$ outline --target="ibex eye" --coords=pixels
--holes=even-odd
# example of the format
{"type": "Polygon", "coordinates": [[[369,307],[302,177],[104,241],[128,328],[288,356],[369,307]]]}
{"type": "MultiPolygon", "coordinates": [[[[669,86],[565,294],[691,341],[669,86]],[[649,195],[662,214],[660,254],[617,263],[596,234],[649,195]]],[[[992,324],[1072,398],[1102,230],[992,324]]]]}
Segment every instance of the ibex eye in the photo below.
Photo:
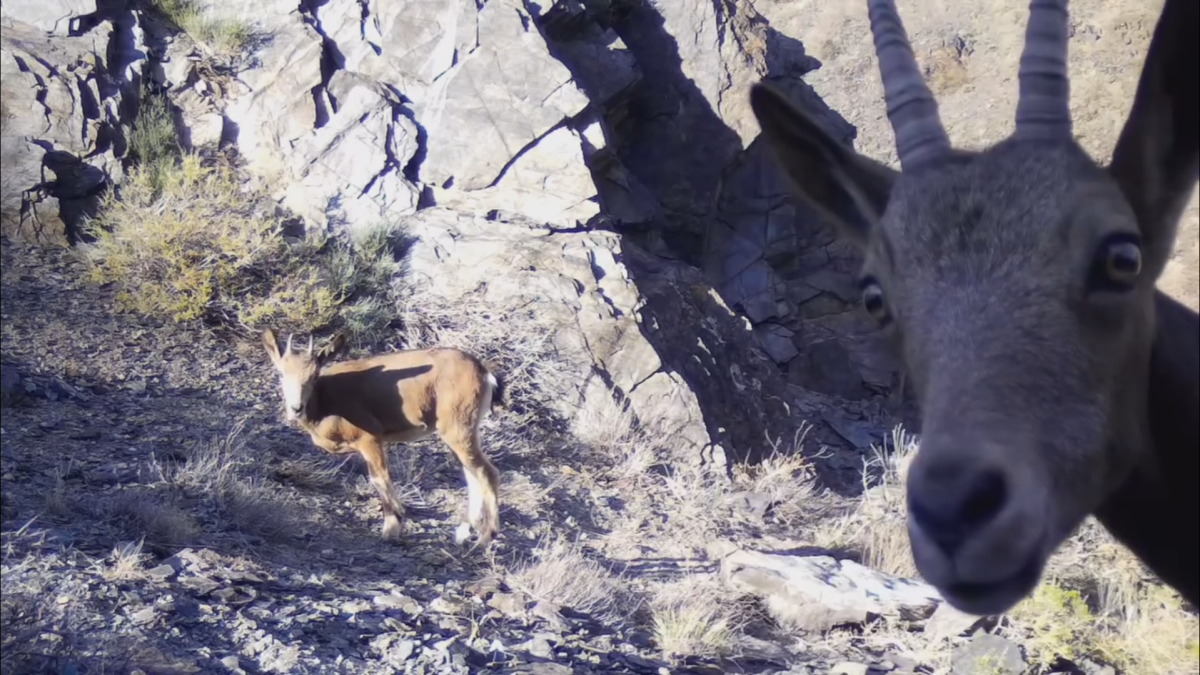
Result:
{"type": "Polygon", "coordinates": [[[1131,290],[1137,283],[1142,267],[1142,257],[1140,241],[1136,235],[1126,234],[1117,234],[1109,237],[1100,245],[1095,254],[1089,274],[1089,290],[1095,292],[1123,292],[1131,290]]]}
{"type": "Polygon", "coordinates": [[[890,320],[890,316],[881,286],[872,278],[868,277],[863,279],[860,283],[864,308],[879,324],[884,325],[890,320]]]}

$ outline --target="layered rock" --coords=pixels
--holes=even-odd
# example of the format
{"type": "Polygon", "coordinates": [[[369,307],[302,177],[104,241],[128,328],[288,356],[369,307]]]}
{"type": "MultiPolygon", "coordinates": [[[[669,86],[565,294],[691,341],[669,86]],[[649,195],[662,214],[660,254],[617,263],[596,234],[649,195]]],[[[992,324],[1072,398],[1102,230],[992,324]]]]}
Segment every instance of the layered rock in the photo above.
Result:
{"type": "Polygon", "coordinates": [[[94,208],[96,198],[111,180],[119,180],[123,169],[118,159],[126,153],[122,113],[130,98],[129,82],[139,74],[145,57],[130,40],[137,21],[130,13],[118,12],[97,16],[94,2],[65,2],[4,4],[0,16],[0,69],[3,109],[3,182],[0,209],[5,232],[16,232],[41,241],[63,243],[73,238],[82,218],[94,208]],[[67,35],[86,26],[88,32],[75,38],[67,35]]]}

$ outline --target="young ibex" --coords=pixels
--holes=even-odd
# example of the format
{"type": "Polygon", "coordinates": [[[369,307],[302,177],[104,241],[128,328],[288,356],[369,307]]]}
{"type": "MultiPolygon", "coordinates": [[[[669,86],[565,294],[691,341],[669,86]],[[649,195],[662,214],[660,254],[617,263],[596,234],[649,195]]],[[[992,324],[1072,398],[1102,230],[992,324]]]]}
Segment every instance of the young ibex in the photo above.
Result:
{"type": "Polygon", "coordinates": [[[865,251],[860,283],[865,310],[891,333],[921,407],[923,440],[907,478],[909,537],[916,567],[954,606],[971,614],[1000,614],[1028,595],[1038,582],[1048,558],[1090,513],[1193,605],[1198,599],[1200,344],[1200,317],[1154,288],[1173,246],[1178,220],[1198,180],[1198,1],[1167,0],[1147,54],[1134,103],[1107,170],[1095,164],[1074,140],[1068,105],[1066,0],[1032,0],[1020,73],[1014,135],[981,153],[952,149],[892,1],[869,0],[869,15],[902,172],[894,171],[836,142],[774,89],[756,84],[750,100],[768,143],[801,197],[829,217],[865,251]]]}
{"type": "Polygon", "coordinates": [[[478,431],[484,417],[503,394],[500,382],[479,360],[460,350],[442,348],[400,351],[368,358],[330,363],[343,344],[340,334],[328,347],[314,353],[312,338],[305,350],[294,351],[290,336],[284,350],[279,348],[274,331],[268,329],[261,335],[264,346],[280,376],[286,416],[307,431],[316,447],[333,454],[356,452],[365,460],[371,481],[381,500],[384,515],[383,536],[389,539],[399,538],[404,509],[394,493],[385,453],[386,442],[411,442],[437,433],[462,463],[468,496],[467,521],[460,524],[455,533],[456,542],[464,543],[473,528],[477,536],[476,546],[486,546],[498,530],[498,472],[481,447],[478,431]]]}

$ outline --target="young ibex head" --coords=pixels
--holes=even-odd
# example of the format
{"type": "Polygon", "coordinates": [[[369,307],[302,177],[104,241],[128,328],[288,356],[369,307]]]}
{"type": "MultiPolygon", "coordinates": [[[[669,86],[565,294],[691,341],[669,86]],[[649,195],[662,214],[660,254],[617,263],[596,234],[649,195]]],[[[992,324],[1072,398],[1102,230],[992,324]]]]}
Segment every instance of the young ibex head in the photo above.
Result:
{"type": "Polygon", "coordinates": [[[321,350],[314,351],[314,343],[311,335],[306,348],[298,351],[293,349],[291,334],[284,348],[280,351],[274,331],[267,328],[262,335],[263,344],[280,377],[286,417],[290,422],[301,418],[305,409],[322,366],[339,351],[343,345],[343,336],[339,333],[330,344],[321,350]]]}
{"type": "Polygon", "coordinates": [[[902,174],[838,144],[780,94],[763,84],[752,89],[751,102],[766,139],[802,197],[829,217],[865,251],[860,281],[865,310],[894,337],[922,411],[922,445],[907,477],[910,540],[917,569],[956,607],[979,615],[1004,612],[1034,588],[1050,555],[1144,457],[1149,444],[1145,427],[1147,369],[1155,333],[1154,286],[1172,247],[1177,220],[1195,182],[1195,167],[1179,166],[1169,143],[1191,119],[1171,122],[1172,101],[1145,81],[1162,88],[1160,72],[1145,76],[1111,170],[1100,168],[1073,140],[1066,63],[1068,30],[1066,0],[1032,0],[1024,50],[1020,61],[1015,133],[983,153],[953,150],[891,0],[869,0],[869,14],[902,174]]]}

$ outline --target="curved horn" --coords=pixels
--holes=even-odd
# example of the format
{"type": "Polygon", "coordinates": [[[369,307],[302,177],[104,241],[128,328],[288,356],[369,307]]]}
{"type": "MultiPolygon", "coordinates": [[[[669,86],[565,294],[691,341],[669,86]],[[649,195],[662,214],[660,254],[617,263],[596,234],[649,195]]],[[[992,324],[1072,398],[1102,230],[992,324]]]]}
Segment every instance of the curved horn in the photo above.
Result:
{"type": "Polygon", "coordinates": [[[1031,0],[1024,47],[1019,63],[1019,97],[1017,106],[1015,135],[1022,138],[1048,139],[1069,139],[1073,133],[1069,107],[1069,85],[1067,59],[1068,43],[1068,19],[1067,0],[1031,0]]]}
{"type": "Polygon", "coordinates": [[[883,84],[887,114],[894,131],[898,156],[903,170],[911,170],[947,152],[950,147],[950,141],[940,120],[937,103],[924,81],[893,0],[868,0],[868,11],[883,84]]]}
{"type": "Polygon", "coordinates": [[[293,334],[289,333],[287,343],[285,349],[285,354],[290,354],[292,351],[293,338],[293,334]]]}
{"type": "Polygon", "coordinates": [[[307,348],[307,354],[312,357],[314,346],[314,340],[312,335],[310,333],[310,339],[307,348]]]}

